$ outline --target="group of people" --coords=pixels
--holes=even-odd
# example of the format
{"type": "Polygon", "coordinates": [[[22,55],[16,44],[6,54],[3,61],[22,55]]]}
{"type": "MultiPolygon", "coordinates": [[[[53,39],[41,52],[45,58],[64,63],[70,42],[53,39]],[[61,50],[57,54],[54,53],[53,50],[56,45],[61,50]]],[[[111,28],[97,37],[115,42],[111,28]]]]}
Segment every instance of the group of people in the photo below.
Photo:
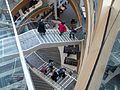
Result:
{"type": "MultiPolygon", "coordinates": [[[[58,24],[58,29],[60,33],[59,34],[60,36],[64,34],[63,33],[67,31],[67,29],[65,25],[65,22],[58,20],[52,20],[50,21],[56,24],[58,24]]],[[[45,28],[45,24],[42,18],[39,22],[38,27],[38,31],[42,36],[45,35],[46,29],[45,28]]],[[[76,34],[75,26],[76,22],[75,19],[72,19],[71,22],[71,26],[70,30],[71,30],[69,37],[72,38],[72,36],[74,40],[75,38],[75,32],[76,34]]]]}
{"type": "Polygon", "coordinates": [[[56,82],[58,82],[56,81],[62,77],[63,78],[65,78],[66,74],[65,73],[66,69],[64,68],[60,68],[56,70],[55,70],[52,75],[51,78],[53,80],[56,82]]]}
{"type": "Polygon", "coordinates": [[[66,75],[65,74],[66,69],[64,68],[55,69],[54,66],[54,61],[50,59],[47,67],[42,67],[42,69],[40,71],[44,74],[50,76],[53,81],[57,82],[58,79],[62,77],[63,78],[65,78],[66,75]]]}

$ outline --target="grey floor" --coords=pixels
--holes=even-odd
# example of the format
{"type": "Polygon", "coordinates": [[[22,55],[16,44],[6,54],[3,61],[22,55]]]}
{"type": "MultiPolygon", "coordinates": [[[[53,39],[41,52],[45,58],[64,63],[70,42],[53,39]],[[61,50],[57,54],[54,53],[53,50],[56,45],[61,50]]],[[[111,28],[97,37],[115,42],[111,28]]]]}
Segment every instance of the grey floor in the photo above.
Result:
{"type": "Polygon", "coordinates": [[[61,64],[61,60],[59,51],[57,47],[52,47],[54,48],[50,48],[40,49],[35,52],[40,56],[47,62],[49,61],[49,59],[55,60],[54,61],[55,67],[60,67],[61,64]]]}
{"type": "Polygon", "coordinates": [[[69,28],[70,24],[71,19],[73,19],[73,18],[77,20],[77,18],[74,11],[73,10],[72,8],[68,3],[67,8],[60,16],[60,19],[65,22],[65,23],[69,28]]]}

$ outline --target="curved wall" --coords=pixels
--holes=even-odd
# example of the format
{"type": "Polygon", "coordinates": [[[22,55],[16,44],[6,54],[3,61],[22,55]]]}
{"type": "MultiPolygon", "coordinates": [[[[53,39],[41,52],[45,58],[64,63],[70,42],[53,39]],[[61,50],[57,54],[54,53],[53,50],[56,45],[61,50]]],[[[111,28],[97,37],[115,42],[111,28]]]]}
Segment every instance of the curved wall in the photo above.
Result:
{"type": "MultiPolygon", "coordinates": [[[[90,0],[86,0],[86,4],[87,10],[88,11],[87,15],[88,20],[87,21],[88,23],[86,27],[87,29],[87,37],[88,41],[87,39],[86,44],[87,49],[84,51],[86,52],[83,59],[83,63],[78,77],[78,81],[76,85],[75,90],[78,90],[79,87],[79,90],[84,90],[88,89],[90,82],[91,82],[92,76],[94,74],[93,70],[99,56],[101,49],[104,36],[106,24],[107,22],[109,12],[112,1],[113,0],[103,0],[103,4],[101,8],[101,11],[98,13],[100,14],[98,19],[97,21],[97,25],[95,29],[89,25],[93,25],[94,24],[93,21],[90,20],[94,17],[92,16],[93,14],[92,12],[94,11],[89,11],[91,8],[90,5],[93,5],[90,0]],[[95,31],[92,31],[93,30],[95,31]]],[[[96,85],[95,82],[93,87],[99,88],[98,87],[94,85],[96,85]]],[[[94,88],[88,90],[99,90],[97,89],[92,89],[94,88]]],[[[100,78],[99,79],[100,81],[100,78]]]]}
{"type": "Polygon", "coordinates": [[[76,15],[78,18],[80,25],[82,25],[82,20],[79,8],[76,1],[74,0],[68,0],[74,11],[75,11],[76,15]]]}
{"type": "Polygon", "coordinates": [[[30,0],[21,0],[11,11],[13,16],[17,14],[16,13],[22,8],[20,7],[24,7],[29,1],[30,0]]]}

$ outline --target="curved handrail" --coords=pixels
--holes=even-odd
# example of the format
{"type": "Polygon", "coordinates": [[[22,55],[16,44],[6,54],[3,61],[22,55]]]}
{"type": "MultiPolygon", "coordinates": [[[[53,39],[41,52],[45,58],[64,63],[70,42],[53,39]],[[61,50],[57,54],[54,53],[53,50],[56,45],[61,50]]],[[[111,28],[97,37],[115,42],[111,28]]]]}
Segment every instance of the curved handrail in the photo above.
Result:
{"type": "MultiPolygon", "coordinates": [[[[21,29],[22,28],[26,27],[27,25],[27,27],[31,24],[35,24],[37,26],[33,27],[31,26],[30,28],[34,29],[38,27],[38,22],[40,21],[34,20],[35,21],[30,21],[25,23],[18,26],[16,26],[18,33],[18,35],[21,29]]],[[[45,24],[45,28],[47,29],[51,29],[55,27],[55,22],[54,24],[51,20],[47,20],[43,19],[46,20],[42,22],[45,24]]],[[[79,30],[83,27],[81,26],[77,27],[76,26],[75,30],[79,30]]],[[[65,24],[67,29],[68,30],[69,30],[69,26],[68,28],[67,24],[65,24]]]]}
{"type": "Polygon", "coordinates": [[[21,8],[21,7],[25,6],[29,1],[30,0],[22,0],[11,10],[13,17],[21,8]]]}
{"type": "Polygon", "coordinates": [[[85,24],[85,19],[82,9],[80,5],[79,0],[75,0],[76,2],[76,6],[77,4],[78,9],[80,12],[81,18],[82,16],[82,26],[85,26],[83,24],[85,24]]]}
{"type": "Polygon", "coordinates": [[[10,9],[13,9],[15,5],[16,6],[19,2],[20,4],[21,0],[16,0],[18,1],[14,0],[10,3],[11,0],[9,1],[10,9]]]}
{"type": "MultiPolygon", "coordinates": [[[[42,1],[38,3],[38,4],[35,5],[37,5],[39,6],[36,6],[35,9],[31,8],[28,8],[31,10],[29,12],[22,16],[21,16],[17,19],[19,23],[18,24],[19,25],[26,21],[30,16],[31,18],[33,14],[34,15],[35,12],[39,10],[41,11],[45,11],[43,10],[47,8],[47,6],[50,6],[46,3],[43,3],[42,1]],[[19,21],[19,19],[21,19],[20,22],[19,21]],[[39,4],[40,3],[41,5],[38,5],[39,4]],[[23,18],[21,18],[21,17],[22,17],[23,18]]],[[[18,22],[16,21],[15,21],[16,23],[18,22]]]]}
{"type": "Polygon", "coordinates": [[[86,30],[87,36],[86,42],[84,55],[83,59],[85,59],[87,56],[89,52],[90,43],[92,35],[91,37],[91,31],[94,31],[92,30],[94,26],[92,22],[92,18],[93,19],[91,15],[92,15],[91,12],[91,8],[92,8],[90,4],[90,1],[85,1],[86,17],[86,28],[87,32],[86,30]]]}
{"type": "MultiPolygon", "coordinates": [[[[28,16],[26,15],[28,14],[32,11],[31,10],[27,13],[27,11],[26,14],[19,16],[21,17],[16,18],[18,19],[14,22],[17,23],[19,19],[24,20],[22,19],[26,17],[24,16],[28,16]]],[[[28,8],[31,9],[32,9],[32,7],[28,8]]],[[[44,3],[40,2],[42,4],[40,6],[44,3]]],[[[39,3],[39,2],[38,1],[38,3],[39,3]]],[[[37,5],[38,5],[38,4],[37,3],[37,5]]]]}
{"type": "Polygon", "coordinates": [[[27,64],[29,68],[30,69],[39,77],[43,79],[44,80],[53,87],[57,89],[59,88],[61,90],[63,89],[64,90],[63,87],[62,87],[54,81],[53,80],[49,78],[37,69],[33,67],[32,67],[28,64],[27,64]]]}
{"type": "Polygon", "coordinates": [[[68,0],[70,3],[76,14],[78,18],[80,25],[82,25],[82,18],[78,5],[75,0],[68,0]]]}
{"type": "Polygon", "coordinates": [[[18,23],[22,18],[23,17],[25,16],[23,15],[19,16],[15,21],[16,24],[18,24],[18,23]]]}

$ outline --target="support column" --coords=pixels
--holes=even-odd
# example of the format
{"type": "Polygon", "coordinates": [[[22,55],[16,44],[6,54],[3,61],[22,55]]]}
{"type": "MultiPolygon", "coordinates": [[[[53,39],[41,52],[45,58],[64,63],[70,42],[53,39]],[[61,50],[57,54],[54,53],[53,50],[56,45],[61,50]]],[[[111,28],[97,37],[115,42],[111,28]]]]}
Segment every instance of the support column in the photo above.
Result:
{"type": "Polygon", "coordinates": [[[80,58],[78,59],[77,72],[78,73],[79,73],[82,66],[83,61],[84,49],[84,41],[80,42],[80,46],[79,44],[80,50],[80,58]]]}
{"type": "Polygon", "coordinates": [[[57,2],[58,1],[54,0],[54,11],[55,19],[58,19],[57,14],[57,2]]]}
{"type": "Polygon", "coordinates": [[[22,10],[20,8],[19,12],[20,16],[23,16],[24,14],[22,10]]]}

